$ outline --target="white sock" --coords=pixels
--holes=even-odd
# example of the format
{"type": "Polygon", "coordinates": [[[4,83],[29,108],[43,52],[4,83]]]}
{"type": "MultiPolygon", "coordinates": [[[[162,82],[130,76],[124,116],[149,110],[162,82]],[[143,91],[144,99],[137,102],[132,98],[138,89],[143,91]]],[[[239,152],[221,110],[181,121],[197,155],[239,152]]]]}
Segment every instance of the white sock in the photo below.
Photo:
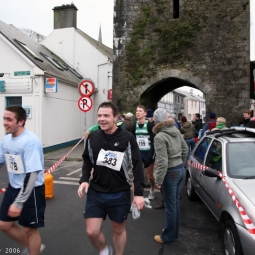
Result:
{"type": "Polygon", "coordinates": [[[99,255],[109,255],[109,249],[107,244],[106,247],[102,250],[100,251],[99,255]]]}

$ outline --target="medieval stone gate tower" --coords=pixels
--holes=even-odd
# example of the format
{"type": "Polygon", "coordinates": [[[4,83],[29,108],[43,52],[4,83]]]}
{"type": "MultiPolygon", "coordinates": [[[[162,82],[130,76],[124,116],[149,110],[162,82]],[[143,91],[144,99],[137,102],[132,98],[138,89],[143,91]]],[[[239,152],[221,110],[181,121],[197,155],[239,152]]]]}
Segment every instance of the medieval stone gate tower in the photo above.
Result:
{"type": "Polygon", "coordinates": [[[224,116],[234,122],[244,109],[249,108],[250,88],[250,25],[249,0],[115,0],[114,13],[114,55],[113,78],[113,100],[123,112],[133,110],[140,102],[150,108],[155,109],[158,101],[167,93],[181,86],[187,85],[201,90],[206,97],[207,114],[212,111],[216,112],[217,116],[224,116]]]}

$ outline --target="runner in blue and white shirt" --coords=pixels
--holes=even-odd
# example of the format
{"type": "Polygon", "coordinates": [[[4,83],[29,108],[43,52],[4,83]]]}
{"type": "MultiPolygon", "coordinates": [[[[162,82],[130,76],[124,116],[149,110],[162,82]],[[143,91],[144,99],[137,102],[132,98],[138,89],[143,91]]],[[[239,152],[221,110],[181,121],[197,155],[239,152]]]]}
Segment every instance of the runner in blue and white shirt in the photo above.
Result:
{"type": "Polygon", "coordinates": [[[7,135],[1,140],[0,147],[0,165],[6,164],[6,168],[8,172],[9,180],[9,185],[4,195],[0,210],[0,229],[15,240],[22,245],[24,249],[21,254],[39,254],[42,247],[40,234],[38,228],[44,226],[45,197],[44,188],[44,174],[43,176],[44,163],[42,145],[36,135],[25,129],[26,112],[21,106],[10,106],[4,111],[3,122],[7,135]],[[23,229],[14,223],[17,219],[23,229]]]}

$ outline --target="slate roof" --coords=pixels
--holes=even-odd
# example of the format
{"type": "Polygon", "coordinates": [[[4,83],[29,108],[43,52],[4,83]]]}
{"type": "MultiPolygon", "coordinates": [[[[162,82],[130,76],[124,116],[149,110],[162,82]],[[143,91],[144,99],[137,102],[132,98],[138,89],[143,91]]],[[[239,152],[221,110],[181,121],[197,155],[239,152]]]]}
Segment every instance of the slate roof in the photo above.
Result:
{"type": "Polygon", "coordinates": [[[189,92],[183,90],[177,89],[173,90],[175,91],[186,96],[186,98],[195,100],[203,102],[205,102],[205,99],[200,96],[194,94],[194,93],[192,94],[189,92]]]}
{"type": "Polygon", "coordinates": [[[62,79],[68,82],[74,83],[78,85],[82,77],[79,78],[75,75],[69,70],[65,70],[61,71],[50,62],[41,55],[40,52],[48,56],[52,59],[57,59],[60,63],[64,64],[64,63],[68,64],[59,57],[44,46],[34,40],[23,33],[13,25],[9,25],[0,20],[0,33],[14,45],[18,49],[26,56],[39,68],[44,71],[47,76],[51,76],[62,79]],[[24,44],[43,61],[36,59],[30,52],[26,50],[18,43],[14,39],[18,40],[24,44]]]}
{"type": "Polygon", "coordinates": [[[110,48],[98,41],[94,39],[85,33],[81,30],[77,28],[76,31],[83,37],[88,41],[102,53],[112,60],[113,58],[113,49],[110,48]]]}

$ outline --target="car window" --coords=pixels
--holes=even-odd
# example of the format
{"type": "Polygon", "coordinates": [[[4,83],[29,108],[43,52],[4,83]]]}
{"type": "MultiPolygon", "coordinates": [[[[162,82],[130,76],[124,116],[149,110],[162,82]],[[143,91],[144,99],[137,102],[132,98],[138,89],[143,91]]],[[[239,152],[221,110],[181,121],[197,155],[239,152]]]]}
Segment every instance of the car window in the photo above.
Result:
{"type": "Polygon", "coordinates": [[[227,146],[227,152],[226,156],[227,162],[227,171],[229,176],[233,178],[243,178],[253,176],[255,176],[255,157],[254,153],[255,149],[255,143],[253,142],[242,142],[236,143],[232,142],[234,143],[228,143],[227,146]]]}
{"type": "Polygon", "coordinates": [[[211,142],[212,138],[206,137],[201,141],[201,142],[194,153],[194,157],[202,164],[203,163],[206,152],[211,142]]]}
{"type": "Polygon", "coordinates": [[[216,140],[214,140],[211,144],[210,149],[209,147],[208,153],[206,157],[205,165],[210,168],[215,169],[219,171],[222,171],[222,144],[220,141],[216,140]]]}

